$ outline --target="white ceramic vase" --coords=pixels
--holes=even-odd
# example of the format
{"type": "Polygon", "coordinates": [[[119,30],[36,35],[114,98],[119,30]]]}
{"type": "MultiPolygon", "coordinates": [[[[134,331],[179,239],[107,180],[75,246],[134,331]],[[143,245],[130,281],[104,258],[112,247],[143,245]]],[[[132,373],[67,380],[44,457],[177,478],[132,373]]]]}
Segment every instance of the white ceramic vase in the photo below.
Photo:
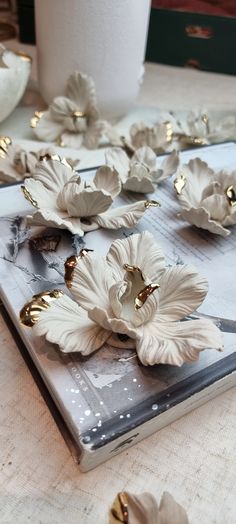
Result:
{"type": "Polygon", "coordinates": [[[128,111],[137,95],[142,77],[150,9],[150,0],[69,0],[36,0],[36,26],[40,91],[46,102],[50,103],[54,97],[63,94],[67,78],[75,69],[92,76],[95,82],[99,109],[105,117],[122,115],[128,111]]]}

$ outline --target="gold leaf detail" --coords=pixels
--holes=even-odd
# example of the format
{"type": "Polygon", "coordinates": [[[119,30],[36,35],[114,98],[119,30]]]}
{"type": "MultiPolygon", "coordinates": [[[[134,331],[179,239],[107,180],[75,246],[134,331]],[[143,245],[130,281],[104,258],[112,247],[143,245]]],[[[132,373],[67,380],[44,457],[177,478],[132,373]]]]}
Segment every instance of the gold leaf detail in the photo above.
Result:
{"type": "Polygon", "coordinates": [[[164,123],[164,124],[166,128],[166,139],[167,143],[168,143],[172,142],[173,138],[173,128],[171,122],[167,121],[165,122],[164,123]]]}
{"type": "Polygon", "coordinates": [[[2,159],[6,157],[8,150],[9,145],[13,144],[12,143],[11,138],[7,136],[0,136],[0,159],[2,159]]]}
{"type": "Polygon", "coordinates": [[[73,255],[69,257],[66,261],[64,265],[65,269],[65,274],[64,276],[65,282],[68,288],[71,288],[72,286],[73,274],[74,270],[78,263],[81,258],[88,255],[88,253],[94,251],[92,250],[83,248],[80,252],[79,255],[73,255]]]}
{"type": "Polygon", "coordinates": [[[145,208],[147,209],[151,207],[161,207],[161,205],[158,201],[152,200],[148,200],[150,201],[146,201],[145,204],[145,208]]]}
{"type": "Polygon", "coordinates": [[[236,193],[234,189],[233,184],[226,189],[226,194],[229,205],[233,207],[236,206],[236,193]]]}
{"type": "Polygon", "coordinates": [[[30,193],[26,188],[25,186],[21,186],[22,191],[25,197],[31,204],[33,206],[38,209],[39,207],[37,201],[33,199],[33,198],[30,193]]]}
{"type": "Polygon", "coordinates": [[[141,308],[144,304],[149,296],[157,289],[160,287],[159,284],[148,284],[144,289],[140,291],[135,299],[135,310],[137,310],[141,308]]]}
{"type": "Polygon", "coordinates": [[[186,178],[183,174],[179,176],[174,180],[174,185],[177,195],[180,195],[182,191],[185,186],[186,182],[186,178]]]}
{"type": "Polygon", "coordinates": [[[29,62],[31,63],[32,61],[32,57],[26,53],[22,51],[15,51],[14,53],[18,56],[24,61],[29,62]]]}
{"type": "Polygon", "coordinates": [[[77,118],[81,118],[85,117],[85,113],[81,112],[83,111],[75,110],[77,111],[73,111],[71,114],[72,118],[77,119],[77,118]]]}
{"type": "Polygon", "coordinates": [[[132,273],[139,273],[140,276],[143,281],[145,280],[143,275],[142,272],[139,267],[127,264],[124,264],[123,267],[127,272],[132,273]]]}
{"type": "Polygon", "coordinates": [[[30,124],[32,129],[36,128],[37,125],[39,121],[43,115],[43,112],[41,111],[35,111],[34,116],[31,120],[31,123],[30,124]]]}
{"type": "Polygon", "coordinates": [[[52,301],[59,298],[63,296],[63,292],[56,289],[51,291],[45,291],[33,296],[31,301],[26,304],[20,311],[20,320],[22,324],[28,327],[33,327],[35,323],[39,320],[40,314],[43,311],[47,310],[50,306],[52,301]]]}

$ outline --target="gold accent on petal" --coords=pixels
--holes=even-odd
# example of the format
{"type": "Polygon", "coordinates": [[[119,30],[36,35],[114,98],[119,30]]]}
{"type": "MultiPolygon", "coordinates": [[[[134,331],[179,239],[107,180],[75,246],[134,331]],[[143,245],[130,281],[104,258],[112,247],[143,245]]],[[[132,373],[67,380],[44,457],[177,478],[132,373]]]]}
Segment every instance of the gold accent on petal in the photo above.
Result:
{"type": "Polygon", "coordinates": [[[43,116],[43,112],[41,111],[35,111],[34,116],[31,120],[30,124],[31,128],[35,129],[39,121],[42,117],[43,116]]]}
{"type": "Polygon", "coordinates": [[[128,506],[128,497],[126,493],[124,492],[120,492],[119,494],[118,492],[118,497],[122,513],[123,519],[123,524],[127,524],[129,523],[128,506]]]}
{"type": "Polygon", "coordinates": [[[10,137],[6,136],[0,136],[0,159],[4,159],[6,157],[8,150],[9,145],[13,144],[12,143],[12,141],[10,137]]]}
{"type": "Polygon", "coordinates": [[[69,289],[72,287],[73,275],[74,270],[78,263],[81,258],[88,255],[89,252],[93,252],[93,250],[84,248],[80,251],[79,255],[73,255],[69,257],[66,261],[64,265],[65,269],[65,273],[64,277],[66,285],[69,289]]]}
{"type": "Polygon", "coordinates": [[[148,201],[146,201],[145,204],[145,208],[147,209],[151,207],[161,207],[161,205],[158,201],[152,200],[148,201]]]}
{"type": "Polygon", "coordinates": [[[179,176],[174,180],[174,185],[177,195],[180,195],[182,191],[185,186],[186,182],[186,178],[183,174],[179,176]]]}
{"type": "Polygon", "coordinates": [[[25,198],[31,203],[31,205],[38,209],[39,207],[37,201],[33,199],[33,198],[30,193],[26,188],[25,186],[21,186],[21,188],[25,198]]]}
{"type": "Polygon", "coordinates": [[[139,267],[127,264],[124,264],[123,267],[126,271],[130,273],[134,273],[138,272],[140,276],[143,281],[145,280],[143,276],[142,272],[139,267]]]}
{"type": "Polygon", "coordinates": [[[33,296],[31,301],[26,304],[20,311],[20,320],[22,324],[28,327],[33,327],[40,317],[40,312],[47,310],[50,306],[52,301],[59,298],[63,296],[63,292],[59,290],[55,289],[56,290],[42,292],[33,296]]]}
{"type": "Polygon", "coordinates": [[[32,61],[32,57],[26,53],[22,51],[14,51],[14,53],[18,56],[24,61],[29,62],[31,63],[32,61]]]}
{"type": "Polygon", "coordinates": [[[72,118],[78,119],[76,118],[81,118],[85,117],[85,113],[81,111],[77,110],[75,112],[74,110],[71,114],[72,118]]]}
{"type": "Polygon", "coordinates": [[[165,128],[166,126],[166,139],[167,143],[168,143],[172,142],[173,138],[173,127],[171,123],[172,122],[167,121],[165,123],[164,121],[165,128]]]}
{"type": "Polygon", "coordinates": [[[141,308],[144,304],[149,296],[157,289],[161,286],[158,284],[148,284],[144,289],[140,291],[135,299],[135,310],[137,310],[141,308]]]}
{"type": "Polygon", "coordinates": [[[236,206],[236,193],[234,189],[233,184],[226,189],[226,194],[228,202],[232,207],[236,206]]]}
{"type": "Polygon", "coordinates": [[[208,134],[210,133],[209,122],[209,118],[207,114],[203,114],[201,117],[202,122],[205,124],[207,133],[208,134]]]}

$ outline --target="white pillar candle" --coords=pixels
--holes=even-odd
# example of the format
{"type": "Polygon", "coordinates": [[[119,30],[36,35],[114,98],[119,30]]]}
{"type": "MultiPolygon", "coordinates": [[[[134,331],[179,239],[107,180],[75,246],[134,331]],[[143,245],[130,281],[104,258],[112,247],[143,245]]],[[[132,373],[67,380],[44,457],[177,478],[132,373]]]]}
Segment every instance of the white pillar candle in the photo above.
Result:
{"type": "Polygon", "coordinates": [[[76,70],[83,72],[93,77],[96,86],[98,106],[103,114],[112,116],[124,114],[131,106],[137,96],[142,75],[150,8],[150,0],[36,0],[36,27],[40,91],[46,102],[50,103],[54,97],[64,93],[66,81],[70,74],[76,70]]]}

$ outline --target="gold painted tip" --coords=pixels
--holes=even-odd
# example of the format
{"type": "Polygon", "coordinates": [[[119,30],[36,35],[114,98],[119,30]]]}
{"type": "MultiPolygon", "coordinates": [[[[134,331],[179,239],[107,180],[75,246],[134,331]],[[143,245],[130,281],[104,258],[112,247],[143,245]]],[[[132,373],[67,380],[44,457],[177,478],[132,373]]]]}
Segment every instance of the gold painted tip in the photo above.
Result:
{"type": "Polygon", "coordinates": [[[179,195],[183,192],[182,191],[186,184],[186,179],[185,175],[181,174],[183,175],[178,176],[174,181],[174,185],[177,195],[179,195]]]}
{"type": "Polygon", "coordinates": [[[21,186],[21,189],[23,193],[25,198],[31,203],[31,205],[37,209],[39,208],[37,201],[33,199],[33,198],[30,193],[25,186],[21,186]]]}
{"type": "Polygon", "coordinates": [[[161,205],[158,201],[152,200],[148,201],[146,201],[145,204],[145,208],[147,209],[151,207],[161,207],[161,205]]]}
{"type": "Polygon", "coordinates": [[[135,299],[135,309],[136,311],[140,309],[144,304],[149,296],[157,289],[161,286],[158,284],[150,283],[152,284],[147,285],[144,289],[140,291],[135,299]]]}
{"type": "Polygon", "coordinates": [[[136,266],[127,264],[124,264],[123,267],[128,273],[139,274],[139,275],[143,282],[145,280],[142,272],[140,268],[136,266]]]}
{"type": "Polygon", "coordinates": [[[123,524],[128,524],[129,520],[128,509],[128,497],[126,493],[125,492],[121,492],[119,493],[118,494],[118,498],[120,505],[122,513],[123,520],[123,524]]]}
{"type": "Polygon", "coordinates": [[[32,63],[32,57],[26,53],[20,50],[21,51],[15,51],[15,54],[18,56],[24,61],[32,63]]]}
{"type": "Polygon", "coordinates": [[[229,205],[232,207],[236,206],[236,191],[234,189],[233,185],[232,185],[228,187],[225,192],[226,192],[226,195],[229,205]]]}
{"type": "Polygon", "coordinates": [[[19,315],[20,321],[24,326],[28,327],[32,327],[36,324],[40,317],[40,312],[47,310],[50,306],[52,301],[59,298],[63,296],[63,292],[57,289],[50,291],[45,291],[33,296],[31,301],[25,304],[25,305],[21,310],[19,315]]]}
{"type": "Polygon", "coordinates": [[[88,253],[94,251],[92,250],[83,248],[80,252],[79,255],[73,255],[71,256],[66,260],[64,264],[65,272],[64,276],[65,282],[67,286],[70,289],[72,287],[73,277],[74,270],[78,263],[81,258],[88,255],[88,253]]]}
{"type": "Polygon", "coordinates": [[[30,123],[31,128],[35,129],[39,121],[42,117],[43,116],[43,112],[41,111],[35,111],[34,116],[31,120],[30,123]]]}
{"type": "Polygon", "coordinates": [[[75,110],[77,111],[73,111],[71,114],[71,117],[77,119],[77,118],[81,118],[85,117],[85,113],[79,110],[75,110]]]}
{"type": "Polygon", "coordinates": [[[8,147],[12,144],[12,141],[10,137],[6,136],[0,136],[0,158],[2,159],[6,157],[8,151],[8,147]]]}

